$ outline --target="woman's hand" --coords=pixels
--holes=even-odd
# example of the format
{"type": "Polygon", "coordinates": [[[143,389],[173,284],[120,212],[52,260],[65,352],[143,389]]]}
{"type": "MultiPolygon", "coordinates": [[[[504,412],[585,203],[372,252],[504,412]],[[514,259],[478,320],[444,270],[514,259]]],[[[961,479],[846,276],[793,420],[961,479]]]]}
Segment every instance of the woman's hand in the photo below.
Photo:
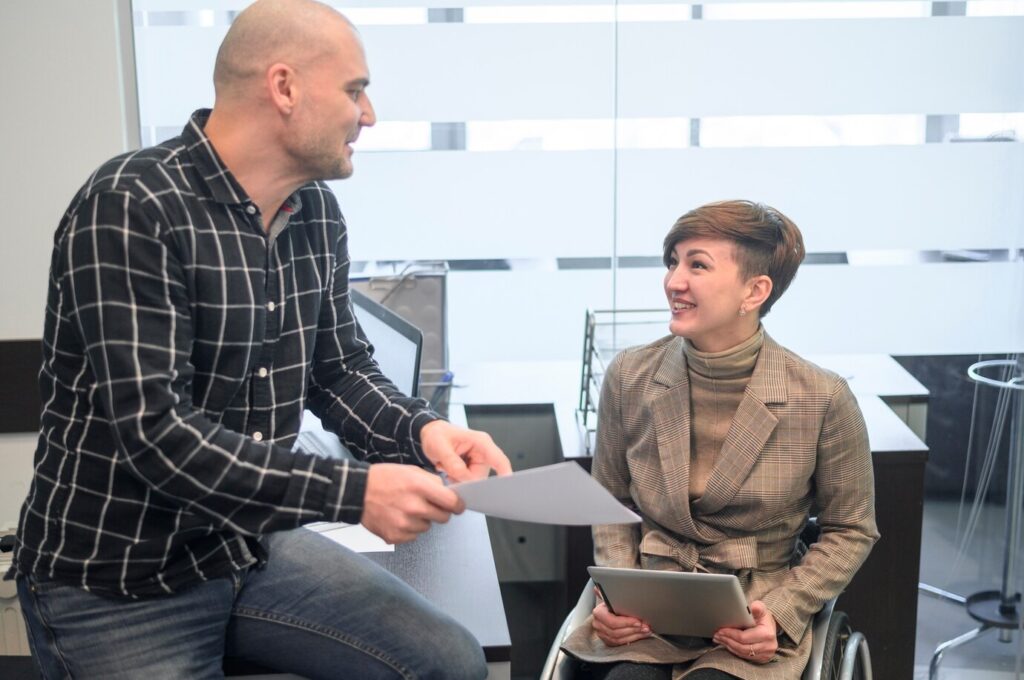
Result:
{"type": "Polygon", "coordinates": [[[649,637],[651,633],[649,626],[639,619],[629,616],[620,616],[610,612],[598,593],[598,603],[592,612],[593,616],[592,625],[595,632],[605,645],[612,647],[628,644],[649,637]]]}
{"type": "Polygon", "coordinates": [[[723,646],[735,655],[753,663],[763,664],[769,662],[774,656],[778,648],[777,629],[774,617],[761,600],[752,601],[750,606],[752,615],[755,621],[755,625],[747,629],[723,628],[718,630],[713,639],[715,643],[723,646]]]}

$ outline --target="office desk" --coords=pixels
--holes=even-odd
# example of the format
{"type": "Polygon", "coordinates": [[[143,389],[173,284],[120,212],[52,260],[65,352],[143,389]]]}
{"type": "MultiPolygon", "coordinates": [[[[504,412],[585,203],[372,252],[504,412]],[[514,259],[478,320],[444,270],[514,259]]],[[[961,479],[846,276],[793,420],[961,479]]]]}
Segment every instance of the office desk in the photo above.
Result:
{"type": "MultiPolygon", "coordinates": [[[[489,671],[488,680],[508,680],[511,675],[511,643],[490,545],[486,517],[477,513],[468,511],[462,515],[453,518],[446,524],[439,524],[412,542],[396,546],[395,552],[365,553],[367,557],[402,579],[439,608],[466,627],[477,639],[483,648],[489,671]]],[[[303,680],[298,676],[287,674],[267,674],[265,669],[240,661],[230,660],[226,667],[229,676],[244,680],[303,680]]]]}
{"type": "Polygon", "coordinates": [[[391,553],[366,553],[368,557],[399,577],[471,631],[482,645],[491,673],[488,678],[508,677],[511,654],[511,644],[492,554],[485,516],[468,510],[462,516],[453,516],[447,524],[437,525],[414,542],[400,545],[391,553]]]}
{"type": "MultiPolygon", "coordinates": [[[[871,448],[876,491],[876,517],[882,537],[838,603],[870,641],[875,677],[881,680],[903,680],[913,675],[923,498],[924,469],[928,448],[888,402],[926,405],[927,390],[896,362],[885,355],[819,355],[811,360],[847,378],[865,417],[871,448]]],[[[454,391],[451,400],[467,408],[484,405],[553,404],[562,456],[590,470],[590,461],[576,417],[580,379],[579,361],[549,361],[545,362],[498,362],[455,368],[455,384],[465,386],[454,391]]],[[[586,567],[592,564],[593,547],[589,528],[569,528],[566,539],[566,612],[574,603],[587,578],[586,567]]],[[[460,409],[452,410],[452,421],[462,418],[460,409]]]]}
{"type": "MultiPolygon", "coordinates": [[[[413,542],[397,546],[394,552],[365,554],[370,558],[408,583],[429,600],[469,629],[481,643],[488,663],[489,680],[508,680],[510,676],[511,644],[492,555],[485,517],[473,512],[467,512],[443,525],[437,525],[413,542]]],[[[29,657],[0,657],[0,677],[4,680],[38,680],[29,657]]],[[[242,662],[230,662],[226,665],[232,677],[283,679],[298,677],[288,674],[266,674],[266,669],[242,662]]]]}
{"type": "Polygon", "coordinates": [[[806,359],[835,372],[845,378],[855,394],[879,397],[900,419],[908,425],[918,439],[924,441],[926,433],[927,407],[929,395],[928,389],[889,355],[879,354],[828,354],[824,355],[806,355],[806,359]]]}

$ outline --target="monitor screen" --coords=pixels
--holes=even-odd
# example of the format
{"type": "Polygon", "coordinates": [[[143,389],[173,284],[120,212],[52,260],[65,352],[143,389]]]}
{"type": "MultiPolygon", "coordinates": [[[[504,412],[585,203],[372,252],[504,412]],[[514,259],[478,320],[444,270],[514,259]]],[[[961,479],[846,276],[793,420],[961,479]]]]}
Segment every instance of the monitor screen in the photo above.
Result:
{"type": "Polygon", "coordinates": [[[419,367],[423,338],[421,331],[391,310],[356,290],[352,289],[350,293],[354,314],[374,349],[374,357],[380,366],[382,371],[405,395],[416,396],[418,385],[419,367]]]}
{"type": "MultiPolygon", "coordinates": [[[[374,349],[374,358],[379,365],[383,374],[390,379],[403,394],[415,397],[418,387],[419,367],[422,348],[422,332],[417,328],[389,309],[358,291],[350,289],[352,308],[357,320],[374,349]]],[[[324,430],[318,418],[308,410],[304,413],[299,435],[294,448],[332,458],[353,457],[335,436],[324,430]]]]}

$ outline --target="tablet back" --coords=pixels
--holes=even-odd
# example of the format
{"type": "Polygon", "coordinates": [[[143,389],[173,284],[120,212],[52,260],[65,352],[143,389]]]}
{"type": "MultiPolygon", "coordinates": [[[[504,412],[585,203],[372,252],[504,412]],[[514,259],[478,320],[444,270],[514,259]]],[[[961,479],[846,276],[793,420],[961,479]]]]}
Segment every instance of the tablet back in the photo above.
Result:
{"type": "Polygon", "coordinates": [[[613,568],[592,566],[587,569],[595,582],[599,585],[614,612],[620,615],[630,615],[646,621],[654,632],[666,635],[684,635],[710,638],[721,627],[748,628],[754,623],[738,580],[734,575],[613,568]]]}

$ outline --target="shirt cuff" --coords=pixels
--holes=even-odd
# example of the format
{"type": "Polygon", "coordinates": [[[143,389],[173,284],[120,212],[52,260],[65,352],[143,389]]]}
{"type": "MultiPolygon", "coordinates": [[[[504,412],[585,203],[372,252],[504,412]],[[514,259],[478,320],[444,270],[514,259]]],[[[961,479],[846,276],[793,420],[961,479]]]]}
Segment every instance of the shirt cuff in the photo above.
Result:
{"type": "Polygon", "coordinates": [[[432,463],[424,453],[421,442],[421,436],[423,427],[432,422],[445,419],[435,412],[426,410],[420,412],[413,416],[410,429],[412,435],[411,439],[413,446],[413,455],[415,459],[415,464],[431,471],[437,471],[432,463]]]}
{"type": "Polygon", "coordinates": [[[334,521],[355,524],[360,522],[363,511],[369,464],[357,461],[341,460],[334,466],[331,477],[331,485],[327,493],[323,513],[325,521],[334,521]]]}

